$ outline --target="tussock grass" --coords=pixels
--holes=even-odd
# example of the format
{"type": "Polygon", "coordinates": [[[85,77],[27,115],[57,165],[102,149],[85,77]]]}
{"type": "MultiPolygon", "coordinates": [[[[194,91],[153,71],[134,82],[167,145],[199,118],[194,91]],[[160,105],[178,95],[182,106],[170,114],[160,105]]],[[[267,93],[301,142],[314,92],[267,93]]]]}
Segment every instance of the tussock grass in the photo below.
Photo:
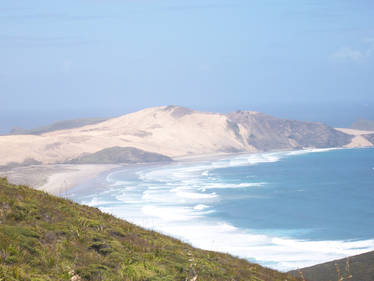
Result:
{"type": "MultiPolygon", "coordinates": [[[[345,264],[345,271],[342,271],[338,263],[336,261],[334,264],[336,271],[336,275],[337,281],[351,280],[353,277],[353,276],[350,271],[350,262],[349,258],[347,258],[345,264]]],[[[299,269],[298,272],[302,280],[303,281],[308,281],[304,276],[304,275],[301,269],[299,269]]],[[[326,279],[320,279],[320,281],[324,280],[326,279]]],[[[319,277],[322,278],[324,277],[319,277]]],[[[365,280],[360,280],[363,281],[365,280]]]]}
{"type": "Polygon", "coordinates": [[[289,274],[297,277],[301,277],[301,280],[306,281],[374,281],[374,250],[369,252],[345,258],[308,267],[297,270],[290,271],[289,274]],[[302,274],[301,276],[300,271],[302,274]]]}
{"type": "Polygon", "coordinates": [[[191,281],[212,280],[292,281],[300,279],[231,256],[226,254],[200,250],[180,241],[158,233],[141,228],[102,212],[95,208],[80,205],[73,202],[22,186],[10,185],[6,180],[0,177],[0,281],[5,281],[73,280],[71,281],[88,280],[100,281],[105,280],[158,281],[187,280],[191,281]]]}

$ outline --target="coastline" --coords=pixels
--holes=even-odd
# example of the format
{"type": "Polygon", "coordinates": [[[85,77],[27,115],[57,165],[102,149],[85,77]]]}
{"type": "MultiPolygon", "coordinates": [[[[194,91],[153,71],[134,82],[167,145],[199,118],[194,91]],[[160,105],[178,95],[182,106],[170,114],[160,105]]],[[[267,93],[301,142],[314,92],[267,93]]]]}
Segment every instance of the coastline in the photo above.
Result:
{"type": "MultiPolygon", "coordinates": [[[[155,164],[151,165],[138,165],[133,169],[129,165],[130,171],[111,177],[107,184],[108,190],[103,188],[93,189],[93,183],[74,191],[74,201],[97,208],[138,225],[176,238],[202,249],[229,253],[283,271],[314,264],[356,254],[358,247],[373,249],[374,245],[371,237],[362,238],[355,242],[345,240],[346,238],[317,237],[311,238],[298,235],[309,235],[307,226],[299,228],[300,233],[294,236],[290,236],[295,229],[285,227],[286,231],[269,228],[269,231],[262,231],[260,226],[254,227],[255,220],[249,225],[242,224],[222,215],[228,205],[217,205],[214,200],[225,200],[229,199],[227,191],[219,189],[232,189],[231,193],[243,194],[244,188],[250,188],[254,192],[251,200],[260,201],[262,193],[271,187],[266,179],[258,178],[251,178],[239,182],[221,181],[215,182],[217,177],[214,173],[204,171],[211,168],[238,167],[247,163],[259,163],[278,162],[277,166],[282,164],[282,160],[290,156],[335,150],[339,150],[343,153],[356,153],[353,148],[308,149],[293,151],[271,151],[263,153],[237,154],[223,155],[215,160],[210,157],[199,158],[202,162],[192,167],[194,161],[190,158],[183,162],[177,162],[167,167],[159,167],[155,164]],[[308,261],[287,259],[290,255],[300,257],[304,255],[308,256],[308,261]],[[194,181],[193,174],[205,179],[198,182],[194,181]],[[138,181],[131,173],[135,174],[146,182],[138,181]],[[275,254],[281,257],[277,260],[273,259],[275,254]],[[172,180],[170,185],[164,184],[168,180],[172,180]],[[208,163],[209,159],[216,163],[208,163]],[[320,247],[326,249],[321,252],[320,247]]],[[[251,206],[257,207],[249,213],[255,214],[258,210],[258,218],[263,216],[261,203],[252,202],[251,206]]],[[[290,198],[302,196],[306,191],[298,187],[290,198]]],[[[363,149],[358,149],[357,153],[366,154],[363,149]]],[[[281,209],[287,211],[286,207],[281,209]]]]}
{"type": "MultiPolygon", "coordinates": [[[[341,257],[360,253],[354,251],[354,247],[374,247],[373,240],[368,239],[351,243],[343,240],[333,241],[326,240],[316,241],[311,241],[274,236],[268,233],[259,234],[255,232],[248,232],[245,228],[241,229],[230,221],[203,223],[199,221],[188,226],[188,230],[177,223],[181,216],[183,221],[195,217],[203,217],[211,212],[209,200],[217,197],[217,193],[208,190],[206,194],[200,195],[199,191],[181,188],[173,190],[172,194],[176,194],[177,198],[187,201],[192,206],[157,206],[157,198],[163,198],[164,189],[149,188],[145,191],[131,184],[132,189],[121,191],[131,198],[131,190],[137,190],[149,197],[156,196],[156,203],[138,210],[132,209],[131,205],[126,211],[126,216],[122,216],[110,208],[102,210],[140,226],[166,234],[192,244],[196,247],[204,249],[230,253],[262,264],[270,267],[275,266],[269,259],[270,253],[256,252],[257,247],[256,243],[263,243],[268,244],[275,249],[275,253],[284,253],[284,244],[292,244],[295,249],[295,255],[300,254],[301,248],[325,247],[329,246],[330,251],[343,251],[337,256],[330,256],[328,252],[316,253],[312,250],[308,251],[310,257],[317,255],[315,264],[341,257]],[[245,240],[252,248],[249,255],[246,251],[237,250],[243,248],[243,244],[224,244],[231,239],[239,241],[245,240]],[[208,235],[202,238],[199,234],[203,229],[208,235]],[[128,217],[131,213],[135,215],[135,219],[130,221],[128,217]],[[185,236],[186,233],[191,233],[191,229],[194,234],[190,236],[185,236]],[[158,217],[162,218],[156,223],[158,217]],[[253,256],[259,259],[253,260],[253,256]]],[[[144,164],[118,165],[104,165],[92,164],[81,165],[73,164],[39,165],[15,168],[5,173],[0,171],[0,176],[7,176],[12,183],[30,185],[36,189],[45,191],[51,194],[68,198],[68,190],[99,178],[117,170],[138,168],[158,167],[163,163],[142,163],[144,164]]],[[[225,153],[191,156],[174,159],[171,169],[183,169],[193,162],[198,162],[228,160],[229,163],[232,156],[240,162],[246,163],[247,158],[252,161],[252,157],[259,157],[271,162],[273,157],[277,157],[284,152],[293,155],[315,152],[334,150],[351,150],[352,148],[337,147],[339,148],[306,148],[298,150],[282,150],[252,153],[225,153]]],[[[105,196],[87,200],[80,203],[102,209],[101,202],[110,202],[105,196]]],[[[277,270],[285,271],[296,268],[286,264],[282,265],[280,260],[277,270]]],[[[95,190],[87,189],[88,194],[95,194],[95,190]]],[[[312,263],[299,264],[303,267],[312,265],[312,263]]],[[[234,160],[236,166],[241,164],[234,160]]],[[[163,175],[154,174],[158,177],[163,175]]],[[[225,188],[236,188],[229,186],[225,188]]]]}
{"type": "Polygon", "coordinates": [[[374,145],[366,138],[363,136],[370,134],[374,134],[374,131],[367,131],[354,129],[346,128],[334,128],[337,130],[346,134],[353,136],[353,137],[350,143],[345,145],[344,148],[364,148],[373,147],[374,145]]]}
{"type": "Polygon", "coordinates": [[[10,183],[20,185],[27,185],[39,190],[58,196],[63,194],[67,191],[76,186],[89,180],[97,177],[101,174],[118,168],[125,167],[125,165],[105,164],[87,164],[83,165],[75,164],[53,164],[51,165],[37,165],[14,168],[10,170],[0,172],[0,176],[7,178],[10,183]]]}
{"type": "MultiPolygon", "coordinates": [[[[62,195],[78,185],[89,181],[96,178],[102,174],[116,169],[130,167],[136,164],[50,164],[38,165],[16,167],[9,170],[0,171],[0,177],[6,177],[10,183],[18,185],[27,185],[31,187],[57,196],[62,195]]],[[[206,161],[212,161],[248,154],[252,155],[266,153],[275,153],[287,151],[297,153],[310,150],[321,150],[318,148],[304,148],[297,150],[280,150],[256,152],[221,153],[189,155],[173,158],[174,164],[179,163],[206,161]]],[[[354,147],[349,146],[343,147],[322,148],[322,150],[341,149],[368,148],[372,148],[373,146],[354,147]]],[[[151,165],[166,164],[165,163],[140,163],[135,165],[151,165]]]]}
{"type": "MultiPolygon", "coordinates": [[[[36,165],[16,167],[8,170],[0,171],[0,177],[6,177],[10,183],[18,185],[26,185],[38,190],[44,191],[53,195],[61,196],[76,186],[94,179],[105,173],[109,173],[110,171],[122,168],[127,168],[140,165],[165,165],[164,161],[159,163],[119,164],[54,164],[36,165]]],[[[174,162],[170,163],[178,163],[200,161],[211,161],[242,154],[244,153],[216,153],[214,154],[207,154],[191,155],[173,158],[174,162]]]]}

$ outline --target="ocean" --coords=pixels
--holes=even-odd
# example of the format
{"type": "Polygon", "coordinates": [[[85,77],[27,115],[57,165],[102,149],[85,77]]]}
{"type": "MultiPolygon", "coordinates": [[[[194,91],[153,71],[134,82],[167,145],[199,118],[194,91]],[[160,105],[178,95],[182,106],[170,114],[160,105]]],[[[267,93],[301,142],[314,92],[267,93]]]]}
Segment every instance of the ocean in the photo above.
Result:
{"type": "Polygon", "coordinates": [[[160,165],[141,165],[128,167],[113,171],[71,190],[67,197],[75,201],[95,207],[141,226],[173,236],[200,248],[224,252],[279,270],[286,271],[374,250],[374,149],[318,149],[251,154],[240,154],[213,160],[183,162],[160,165]]]}

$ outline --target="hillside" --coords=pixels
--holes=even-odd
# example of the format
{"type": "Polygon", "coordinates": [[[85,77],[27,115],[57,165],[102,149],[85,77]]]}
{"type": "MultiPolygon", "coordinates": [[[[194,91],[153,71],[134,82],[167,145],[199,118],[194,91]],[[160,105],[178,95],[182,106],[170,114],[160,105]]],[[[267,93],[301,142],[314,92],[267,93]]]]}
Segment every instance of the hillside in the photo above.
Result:
{"type": "Polygon", "coordinates": [[[358,121],[354,122],[351,126],[352,129],[368,131],[374,131],[374,120],[359,119],[358,121]]]}
{"type": "Polygon", "coordinates": [[[320,123],[313,123],[287,120],[273,117],[263,114],[245,111],[227,114],[200,112],[177,106],[164,106],[160,107],[150,108],[95,124],[72,129],[60,130],[37,135],[0,136],[0,165],[29,162],[46,164],[57,163],[65,163],[88,154],[92,154],[107,148],[118,147],[132,147],[148,153],[157,153],[169,157],[175,157],[206,154],[244,152],[255,152],[282,149],[300,149],[306,147],[338,147],[350,144],[353,136],[336,130],[320,123]]]}
{"type": "Polygon", "coordinates": [[[65,120],[56,122],[42,127],[32,129],[14,128],[10,131],[10,135],[38,135],[49,132],[60,130],[70,129],[82,127],[87,125],[96,124],[107,120],[109,118],[83,118],[81,119],[65,120]]]}
{"type": "Polygon", "coordinates": [[[369,147],[373,146],[374,142],[374,139],[371,137],[374,135],[374,131],[366,131],[353,129],[343,128],[336,128],[336,130],[352,136],[352,139],[350,143],[344,146],[345,147],[351,148],[364,147],[369,147]]]}
{"type": "Polygon", "coordinates": [[[144,280],[248,280],[258,281],[297,280],[296,278],[253,264],[241,259],[235,258],[230,255],[196,249],[175,239],[150,231],[141,228],[107,214],[102,213],[97,209],[81,205],[31,189],[25,186],[15,186],[0,178],[0,280],[14,281],[45,280],[129,280],[133,281],[144,280]]]}
{"type": "MultiPolygon", "coordinates": [[[[321,264],[301,269],[304,276],[307,281],[316,281],[341,280],[343,279],[339,279],[337,271],[337,264],[340,272],[340,278],[344,278],[343,280],[358,281],[370,281],[374,280],[374,251],[350,257],[347,259],[342,259],[321,264]]],[[[295,276],[300,276],[298,271],[292,271],[291,274],[295,276]]]]}
{"type": "Polygon", "coordinates": [[[171,158],[157,153],[153,153],[147,152],[131,147],[110,147],[91,154],[87,153],[67,162],[70,164],[115,164],[124,163],[131,164],[144,163],[165,162],[169,162],[173,160],[171,158]]]}
{"type": "Polygon", "coordinates": [[[248,130],[248,134],[247,143],[253,146],[257,149],[263,151],[279,149],[301,149],[305,147],[325,148],[326,147],[340,147],[345,145],[350,142],[351,137],[321,123],[304,122],[292,120],[288,120],[277,118],[264,114],[245,111],[238,111],[227,115],[229,119],[237,124],[242,126],[248,130]]]}
{"type": "Polygon", "coordinates": [[[372,143],[374,143],[374,134],[368,134],[364,135],[365,138],[372,143]]]}

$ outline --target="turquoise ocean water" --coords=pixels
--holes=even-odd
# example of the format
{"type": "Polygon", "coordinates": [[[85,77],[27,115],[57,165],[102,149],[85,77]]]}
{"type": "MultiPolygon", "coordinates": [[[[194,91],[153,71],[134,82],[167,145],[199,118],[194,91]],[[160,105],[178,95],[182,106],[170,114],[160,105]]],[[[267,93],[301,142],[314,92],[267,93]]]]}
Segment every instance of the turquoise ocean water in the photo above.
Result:
{"type": "Polygon", "coordinates": [[[135,166],[113,171],[95,180],[74,188],[68,196],[75,201],[95,207],[142,226],[174,236],[201,248],[227,252],[276,269],[287,270],[319,263],[360,253],[374,249],[374,149],[327,149],[325,150],[313,150],[236,155],[217,160],[188,162],[149,166],[135,166]]]}

